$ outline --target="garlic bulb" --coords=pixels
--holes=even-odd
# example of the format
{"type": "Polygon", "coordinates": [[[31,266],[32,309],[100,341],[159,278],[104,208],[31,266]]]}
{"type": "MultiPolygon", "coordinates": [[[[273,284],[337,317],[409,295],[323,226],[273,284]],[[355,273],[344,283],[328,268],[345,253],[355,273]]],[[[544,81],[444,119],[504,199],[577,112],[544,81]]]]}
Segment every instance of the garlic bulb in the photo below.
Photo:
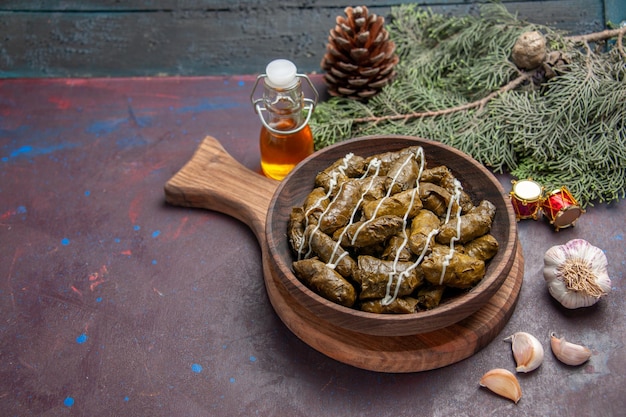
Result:
{"type": "Polygon", "coordinates": [[[537,369],[543,361],[544,355],[544,351],[543,347],[537,338],[530,334],[525,332],[517,332],[503,340],[512,342],[512,349],[515,361],[516,361],[516,371],[526,373],[537,369]]]}
{"type": "Polygon", "coordinates": [[[565,307],[571,309],[590,306],[594,304],[603,296],[611,291],[611,281],[608,275],[607,267],[608,263],[604,252],[583,239],[574,239],[563,245],[552,246],[544,255],[544,277],[547,283],[550,294],[565,307]]]}

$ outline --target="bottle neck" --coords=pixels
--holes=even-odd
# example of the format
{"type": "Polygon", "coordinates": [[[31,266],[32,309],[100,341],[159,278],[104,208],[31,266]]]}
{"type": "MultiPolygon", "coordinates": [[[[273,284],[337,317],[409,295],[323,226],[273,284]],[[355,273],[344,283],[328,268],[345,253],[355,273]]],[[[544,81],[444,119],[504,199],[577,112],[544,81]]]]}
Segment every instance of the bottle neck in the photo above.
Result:
{"type": "Polygon", "coordinates": [[[292,88],[275,88],[265,82],[263,99],[265,107],[268,112],[269,123],[273,126],[286,126],[279,130],[289,130],[300,127],[304,120],[303,114],[304,104],[304,99],[300,82],[299,80],[292,88]]]}

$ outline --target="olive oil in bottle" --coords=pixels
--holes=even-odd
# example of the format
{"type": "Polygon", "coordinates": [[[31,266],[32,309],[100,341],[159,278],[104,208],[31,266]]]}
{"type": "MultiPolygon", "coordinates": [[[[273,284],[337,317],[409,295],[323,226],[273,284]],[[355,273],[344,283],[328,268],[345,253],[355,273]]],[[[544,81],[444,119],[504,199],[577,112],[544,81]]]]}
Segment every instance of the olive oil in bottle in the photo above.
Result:
{"type": "Polygon", "coordinates": [[[309,79],[303,75],[297,74],[295,65],[288,60],[281,59],[272,61],[268,64],[265,75],[261,75],[257,80],[264,78],[263,99],[252,100],[263,124],[260,133],[260,143],[261,165],[264,175],[274,179],[281,180],[302,160],[314,152],[314,146],[313,137],[308,122],[317,98],[317,93],[309,79]],[[315,101],[304,97],[300,78],[306,79],[316,95],[315,101]],[[267,113],[264,117],[263,111],[267,113]]]}

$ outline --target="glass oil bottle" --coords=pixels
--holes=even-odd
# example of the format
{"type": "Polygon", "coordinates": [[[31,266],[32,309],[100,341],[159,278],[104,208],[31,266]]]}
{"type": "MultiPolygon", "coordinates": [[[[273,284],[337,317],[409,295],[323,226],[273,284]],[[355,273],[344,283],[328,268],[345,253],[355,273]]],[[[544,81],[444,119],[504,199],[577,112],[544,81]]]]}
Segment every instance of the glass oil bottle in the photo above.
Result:
{"type": "Polygon", "coordinates": [[[278,59],[269,63],[266,68],[266,73],[258,76],[251,97],[251,101],[262,122],[260,137],[261,168],[265,176],[275,179],[281,180],[302,160],[314,152],[314,146],[313,137],[308,123],[318,98],[317,92],[307,75],[298,74],[296,67],[292,62],[284,59],[278,59]],[[305,79],[315,95],[315,99],[305,98],[303,93],[301,79],[305,79]],[[260,80],[263,80],[263,97],[258,99],[252,98],[260,80]]]}

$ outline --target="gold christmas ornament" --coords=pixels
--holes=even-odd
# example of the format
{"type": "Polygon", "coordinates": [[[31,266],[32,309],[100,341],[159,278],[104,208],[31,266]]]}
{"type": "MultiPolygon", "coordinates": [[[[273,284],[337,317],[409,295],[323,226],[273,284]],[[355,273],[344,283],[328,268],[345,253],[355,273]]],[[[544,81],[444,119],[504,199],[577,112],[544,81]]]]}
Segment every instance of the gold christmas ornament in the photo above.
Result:
{"type": "Polygon", "coordinates": [[[366,6],[353,7],[347,7],[344,11],[346,16],[337,16],[336,21],[336,26],[330,30],[326,52],[320,64],[325,73],[324,78],[329,94],[336,96],[341,96],[358,100],[363,100],[374,96],[395,77],[395,67],[400,58],[395,53],[396,47],[394,42],[389,39],[389,33],[384,27],[384,18],[369,12],[366,6]]]}
{"type": "Polygon", "coordinates": [[[546,40],[543,34],[537,31],[529,31],[531,32],[526,32],[519,36],[514,45],[512,51],[511,58],[513,62],[518,68],[526,70],[532,70],[542,65],[547,55],[546,40]]]}

